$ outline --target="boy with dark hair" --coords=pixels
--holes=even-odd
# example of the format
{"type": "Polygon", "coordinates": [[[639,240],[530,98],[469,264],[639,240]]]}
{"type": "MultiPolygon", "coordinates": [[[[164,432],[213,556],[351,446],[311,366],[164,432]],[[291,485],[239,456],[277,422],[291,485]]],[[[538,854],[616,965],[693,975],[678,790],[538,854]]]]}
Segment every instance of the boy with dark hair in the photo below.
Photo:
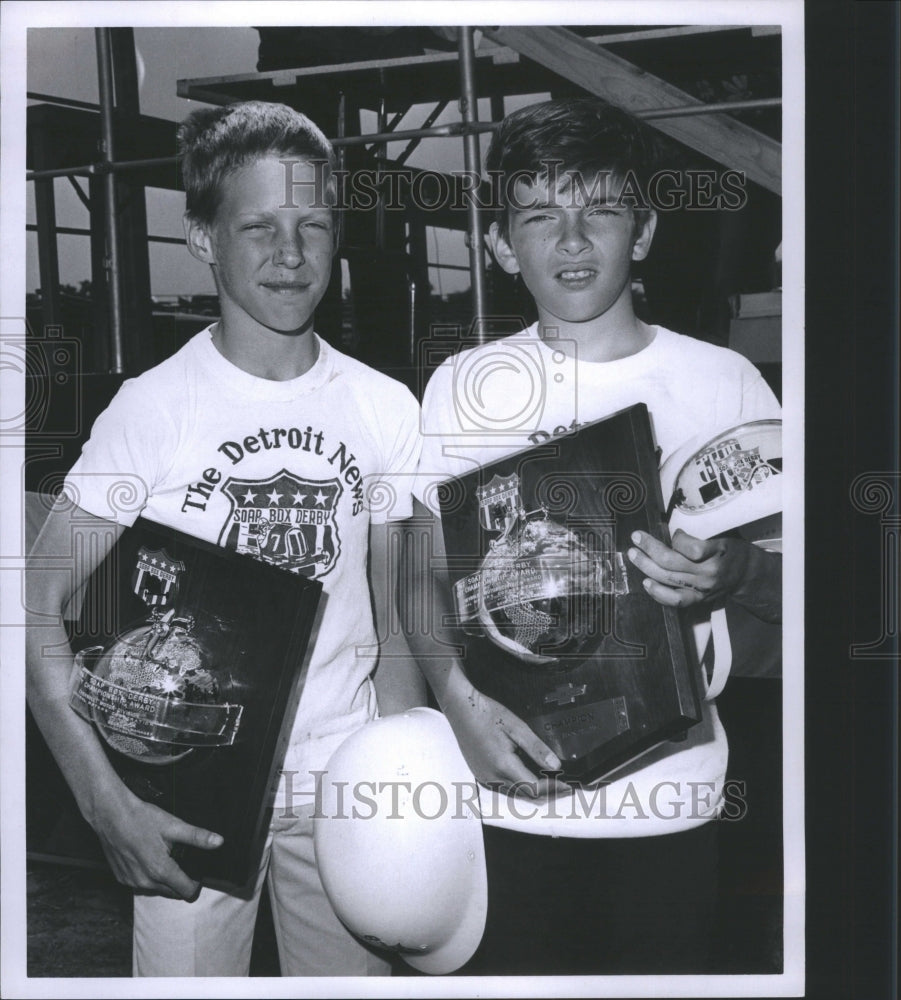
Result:
{"type": "Polygon", "coordinates": [[[190,254],[211,266],[222,316],[160,365],[125,383],[96,424],[63,489],[70,502],[52,511],[32,551],[34,571],[29,574],[28,695],[31,709],[120,882],[135,887],[134,966],[135,975],[247,975],[258,900],[264,878],[268,880],[282,971],[286,975],[387,975],[389,965],[353,938],[334,915],[319,881],[312,843],[313,779],[342,740],[382,712],[402,710],[421,701],[421,681],[404,658],[388,656],[376,669],[376,619],[387,613],[386,521],[408,516],[411,500],[404,488],[418,456],[418,406],[406,388],[332,348],[314,332],[314,311],[326,289],[336,248],[331,145],[311,120],[286,106],[252,102],[194,112],[181,127],[179,136],[186,193],[185,233],[190,254]],[[174,861],[170,849],[180,842],[215,851],[221,839],[136,798],[114,772],[91,726],[67,706],[71,665],[60,613],[121,532],[139,516],[321,580],[325,601],[290,741],[261,870],[251,899],[199,887],[174,861]],[[284,510],[308,510],[311,516],[293,518],[304,542],[289,549],[284,539],[266,537],[259,525],[283,521],[284,510]],[[395,498],[393,509],[370,510],[367,494],[375,481],[395,498]],[[83,563],[69,566],[74,545],[90,555],[83,563]]]}
{"type": "MultiPolygon", "coordinates": [[[[538,321],[526,330],[449,358],[431,376],[423,400],[424,439],[417,496],[433,515],[439,515],[436,484],[634,405],[646,403],[663,462],[693,439],[701,444],[737,424],[780,417],[779,404],[755,368],[730,351],[641,322],[632,308],[631,265],[649,253],[658,217],[646,200],[653,163],[644,126],[624,112],[589,98],[542,103],[508,115],[492,140],[486,164],[503,198],[499,220],[490,226],[489,240],[496,262],[507,274],[519,275],[537,305],[538,321]]],[[[412,634],[410,643],[481,787],[480,795],[488,868],[489,913],[483,944],[463,974],[705,972],[716,888],[716,818],[723,805],[728,742],[712,700],[703,703],[703,717],[682,742],[667,742],[609,776],[603,789],[573,789],[549,776],[561,762],[517,716],[472,687],[461,666],[433,637],[412,634]]],[[[707,643],[710,610],[728,598],[770,621],[779,616],[781,559],[739,538],[718,537],[705,541],[676,530],[670,548],[641,532],[634,537],[627,556],[644,575],[646,591],[660,603],[693,609],[702,646],[707,643]]],[[[439,570],[436,581],[419,581],[440,605],[431,618],[439,623],[452,605],[439,570]]],[[[441,532],[433,526],[433,543],[440,566],[441,532]]],[[[454,636],[438,630],[436,637],[452,645],[454,636]]]]}

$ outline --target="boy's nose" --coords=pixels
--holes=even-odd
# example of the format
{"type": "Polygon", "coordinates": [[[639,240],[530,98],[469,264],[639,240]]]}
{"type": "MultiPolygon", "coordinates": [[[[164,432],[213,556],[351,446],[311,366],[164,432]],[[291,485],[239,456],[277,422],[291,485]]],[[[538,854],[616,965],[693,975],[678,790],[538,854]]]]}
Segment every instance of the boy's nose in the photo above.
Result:
{"type": "Polygon", "coordinates": [[[564,219],[563,226],[557,245],[562,252],[572,255],[582,252],[590,247],[590,242],[579,220],[572,220],[564,219]]]}
{"type": "Polygon", "coordinates": [[[292,239],[284,242],[277,247],[274,256],[274,262],[278,265],[293,268],[301,266],[304,262],[304,256],[302,246],[299,239],[292,239]]]}

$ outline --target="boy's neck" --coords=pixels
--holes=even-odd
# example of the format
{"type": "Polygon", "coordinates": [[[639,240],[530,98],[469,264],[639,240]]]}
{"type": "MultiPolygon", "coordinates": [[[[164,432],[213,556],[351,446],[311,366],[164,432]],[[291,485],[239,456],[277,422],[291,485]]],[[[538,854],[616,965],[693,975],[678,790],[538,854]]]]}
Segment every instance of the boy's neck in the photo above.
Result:
{"type": "Polygon", "coordinates": [[[250,335],[243,334],[235,335],[228,324],[221,320],[213,327],[212,340],[218,352],[232,364],[251,375],[271,381],[286,381],[299,377],[312,368],[318,358],[319,346],[311,326],[302,333],[284,334],[259,327],[250,335]]]}
{"type": "Polygon", "coordinates": [[[567,355],[577,354],[579,359],[586,362],[606,362],[618,360],[636,354],[649,345],[654,338],[654,330],[636,317],[629,302],[613,308],[596,318],[582,322],[567,322],[543,311],[540,307],[537,328],[538,337],[552,343],[567,355]]]}

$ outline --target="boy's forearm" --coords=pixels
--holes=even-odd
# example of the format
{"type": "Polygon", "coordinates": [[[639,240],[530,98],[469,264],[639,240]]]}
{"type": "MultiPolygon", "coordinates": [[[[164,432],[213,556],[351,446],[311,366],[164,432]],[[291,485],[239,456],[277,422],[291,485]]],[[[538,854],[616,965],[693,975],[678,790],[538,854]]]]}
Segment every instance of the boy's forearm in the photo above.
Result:
{"type": "Polygon", "coordinates": [[[773,623],[781,623],[781,554],[764,550],[742,538],[719,536],[709,539],[696,538],[680,529],[674,532],[670,547],[646,532],[633,532],[627,558],[646,576],[643,584],[647,592],[661,604],[685,608],[700,602],[719,607],[727,600],[732,600],[762,620],[773,623]]]}
{"type": "MultiPolygon", "coordinates": [[[[441,643],[437,629],[435,634],[416,633],[409,636],[408,645],[440,708],[445,712],[459,701],[466,698],[472,691],[472,685],[464,673],[457,648],[449,643],[441,643]]],[[[436,613],[440,613],[437,600],[434,605],[436,613]]]]}
{"type": "Polygon", "coordinates": [[[380,715],[384,716],[398,713],[427,704],[426,682],[406,641],[402,635],[395,635],[380,643],[379,660],[373,679],[376,691],[380,715]]]}
{"type": "Polygon", "coordinates": [[[63,623],[64,609],[108,553],[122,528],[61,502],[47,517],[30,553],[26,576],[26,695],[32,714],[75,797],[80,810],[93,827],[102,821],[99,815],[114,807],[126,790],[109,761],[93,726],[70,707],[69,699],[74,660],[63,623]]]}
{"type": "Polygon", "coordinates": [[[731,593],[731,599],[755,616],[763,621],[771,623],[782,623],[782,557],[780,553],[763,550],[758,545],[748,544],[749,549],[745,571],[740,585],[731,593]]]}
{"type": "Polygon", "coordinates": [[[505,707],[478,691],[465,674],[462,659],[463,653],[454,623],[454,604],[446,570],[446,562],[440,525],[433,517],[420,513],[407,532],[405,541],[408,599],[402,602],[405,630],[410,649],[415,655],[441,709],[449,721],[468,765],[476,779],[487,784],[530,787],[536,783],[536,775],[524,761],[531,760],[550,771],[560,768],[560,760],[526,724],[505,707]]]}
{"type": "Polygon", "coordinates": [[[431,689],[440,708],[444,711],[471,693],[473,687],[466,677],[460,658],[462,651],[449,624],[452,620],[453,604],[450,588],[443,565],[438,565],[434,547],[424,547],[432,554],[427,564],[420,559],[423,549],[422,545],[415,545],[416,554],[412,557],[413,567],[409,580],[410,599],[404,602],[406,641],[431,689]]]}
{"type": "MultiPolygon", "coordinates": [[[[97,834],[113,874],[123,884],[145,891],[188,900],[196,896],[200,884],[186,874],[172,858],[172,847],[180,842],[204,849],[214,849],[222,844],[222,836],[186,823],[171,814],[136,797],[121,780],[108,759],[94,728],[68,705],[73,662],[63,627],[44,603],[42,611],[29,611],[26,644],[26,692],[32,713],[77,802],[80,811],[97,834]]],[[[41,608],[40,602],[30,603],[30,608],[41,608]]]]}
{"type": "Polygon", "coordinates": [[[30,624],[26,642],[26,692],[29,708],[85,819],[94,827],[100,815],[123,787],[109,761],[91,724],[79,716],[69,705],[70,683],[73,665],[64,629],[60,626],[30,624]]]}
{"type": "MultiPolygon", "coordinates": [[[[448,626],[452,610],[452,599],[444,568],[443,541],[439,522],[416,500],[414,504],[414,516],[406,521],[395,523],[391,530],[395,535],[393,549],[403,554],[400,561],[404,568],[403,595],[398,607],[403,636],[388,638],[415,660],[421,677],[426,679],[439,706],[445,711],[449,703],[471,691],[459,661],[459,650],[448,626]]],[[[374,567],[379,553],[379,540],[376,535],[373,548],[374,567]]]]}

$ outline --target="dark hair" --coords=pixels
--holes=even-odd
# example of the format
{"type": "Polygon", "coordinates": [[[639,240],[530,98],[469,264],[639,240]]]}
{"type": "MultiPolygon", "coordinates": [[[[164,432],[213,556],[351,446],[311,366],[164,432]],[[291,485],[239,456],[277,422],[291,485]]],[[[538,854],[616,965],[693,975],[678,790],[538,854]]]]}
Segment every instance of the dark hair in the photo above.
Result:
{"type": "Polygon", "coordinates": [[[309,118],[286,105],[259,101],[248,101],[221,107],[197,109],[178,126],[178,143],[182,175],[186,196],[186,212],[199,222],[212,225],[219,204],[222,182],[229,173],[266,156],[294,157],[325,165],[329,174],[335,165],[334,151],[327,138],[309,118]]]}
{"type": "Polygon", "coordinates": [[[620,180],[628,177],[644,197],[656,157],[655,144],[646,126],[629,113],[598,98],[581,97],[548,101],[520,109],[507,116],[493,135],[486,158],[488,174],[501,180],[495,182],[499,207],[498,222],[503,234],[507,235],[507,213],[510,191],[506,180],[515,177],[533,180],[548,175],[550,163],[558,176],[577,173],[588,179],[603,171],[620,180]]]}

